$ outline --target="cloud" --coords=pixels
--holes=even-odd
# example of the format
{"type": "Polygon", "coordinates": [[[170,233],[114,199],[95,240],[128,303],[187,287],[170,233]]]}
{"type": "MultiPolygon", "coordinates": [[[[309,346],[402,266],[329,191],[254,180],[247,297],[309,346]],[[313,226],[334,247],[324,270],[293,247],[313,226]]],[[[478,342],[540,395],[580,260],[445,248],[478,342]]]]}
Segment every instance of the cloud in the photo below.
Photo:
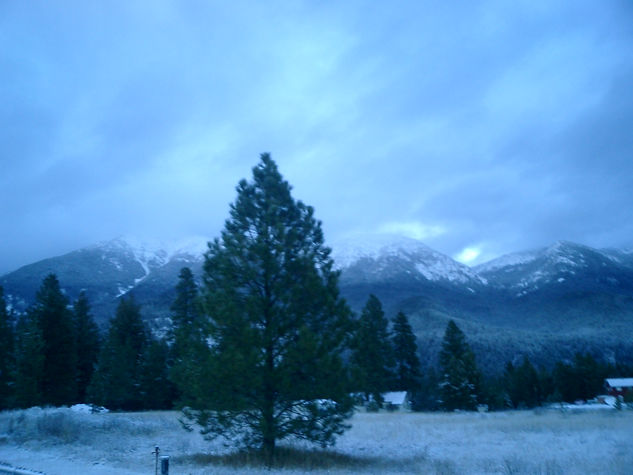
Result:
{"type": "Polygon", "coordinates": [[[633,245],[631,138],[633,97],[630,86],[633,76],[633,7],[627,2],[502,2],[493,0],[473,3],[404,2],[398,9],[387,3],[287,1],[214,3],[155,1],[150,9],[145,2],[114,2],[106,7],[85,2],[41,3],[36,10],[16,1],[0,4],[0,30],[2,34],[0,108],[0,215],[8,227],[0,260],[0,272],[59,251],[124,234],[149,234],[159,238],[189,234],[217,235],[241,177],[248,177],[261,152],[270,151],[298,198],[315,207],[329,240],[355,230],[397,232],[422,239],[445,254],[459,256],[468,248],[481,250],[476,261],[510,251],[538,247],[563,238],[591,245],[633,245]]]}
{"type": "Polygon", "coordinates": [[[389,222],[379,226],[378,231],[380,233],[398,234],[401,235],[424,241],[440,236],[447,232],[442,226],[436,225],[428,225],[417,222],[389,222]]]}
{"type": "Polygon", "coordinates": [[[460,262],[465,264],[469,264],[474,263],[481,254],[481,250],[475,247],[466,247],[458,254],[453,258],[460,262]]]}

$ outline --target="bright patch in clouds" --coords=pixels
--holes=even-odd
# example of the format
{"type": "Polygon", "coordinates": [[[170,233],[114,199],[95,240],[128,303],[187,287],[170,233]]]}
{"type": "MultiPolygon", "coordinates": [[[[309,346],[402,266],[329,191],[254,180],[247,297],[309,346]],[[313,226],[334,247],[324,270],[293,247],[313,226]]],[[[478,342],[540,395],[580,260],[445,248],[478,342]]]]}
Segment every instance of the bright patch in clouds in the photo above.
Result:
{"type": "Polygon", "coordinates": [[[480,256],[481,250],[477,248],[473,247],[466,247],[457,255],[453,258],[458,261],[462,263],[467,264],[471,263],[480,256]]]}
{"type": "Polygon", "coordinates": [[[379,233],[398,234],[418,240],[423,240],[437,237],[445,233],[447,231],[442,226],[434,225],[428,225],[418,222],[410,221],[408,222],[392,222],[382,225],[379,229],[379,233]]]}

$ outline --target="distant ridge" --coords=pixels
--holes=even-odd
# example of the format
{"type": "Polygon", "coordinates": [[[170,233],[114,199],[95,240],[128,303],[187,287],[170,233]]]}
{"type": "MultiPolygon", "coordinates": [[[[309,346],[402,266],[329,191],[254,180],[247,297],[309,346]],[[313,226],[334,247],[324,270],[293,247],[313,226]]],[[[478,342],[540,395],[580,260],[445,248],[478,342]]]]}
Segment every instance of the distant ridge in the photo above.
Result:
{"type": "MultiPolygon", "coordinates": [[[[600,250],[579,244],[561,241],[540,249],[509,254],[471,268],[419,242],[399,235],[355,235],[334,243],[332,256],[341,272],[340,283],[341,292],[354,310],[359,312],[371,292],[380,299],[389,318],[401,309],[407,314],[418,337],[423,359],[430,361],[434,358],[448,319],[456,320],[472,342],[483,367],[495,367],[499,361],[508,361],[528,353],[536,364],[572,357],[575,351],[590,351],[614,361],[633,359],[633,254],[630,250],[608,249],[600,250]]],[[[119,299],[132,294],[142,307],[142,314],[158,332],[169,324],[170,309],[180,269],[185,266],[190,267],[197,278],[201,277],[207,238],[197,237],[169,243],[125,237],[119,237],[59,256],[41,260],[0,277],[9,304],[19,315],[31,304],[44,277],[51,272],[57,274],[64,292],[73,301],[83,289],[87,294],[96,320],[104,327],[114,312],[119,299]]]]}

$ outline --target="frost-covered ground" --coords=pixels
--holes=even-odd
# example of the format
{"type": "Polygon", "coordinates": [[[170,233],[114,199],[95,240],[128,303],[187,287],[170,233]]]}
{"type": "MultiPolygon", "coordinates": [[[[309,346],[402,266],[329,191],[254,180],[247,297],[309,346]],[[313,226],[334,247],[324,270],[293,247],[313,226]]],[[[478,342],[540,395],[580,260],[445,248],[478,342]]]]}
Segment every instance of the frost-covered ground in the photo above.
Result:
{"type": "MultiPolygon", "coordinates": [[[[537,413],[529,411],[482,414],[475,413],[433,414],[407,413],[357,413],[351,421],[353,427],[340,438],[331,458],[325,454],[317,457],[327,461],[312,473],[432,473],[449,474],[488,473],[517,474],[633,474],[633,411],[604,410],[571,412],[543,411],[537,413]]],[[[211,454],[227,453],[227,447],[220,442],[207,443],[196,433],[185,432],[178,422],[178,412],[84,414],[65,409],[33,409],[0,413],[0,462],[44,472],[48,474],[123,475],[150,474],[154,471],[153,447],[159,445],[163,454],[171,455],[170,475],[197,474],[271,473],[261,468],[236,468],[208,464],[211,454]]],[[[308,469],[300,464],[280,471],[284,473],[302,473],[308,469]]]]}

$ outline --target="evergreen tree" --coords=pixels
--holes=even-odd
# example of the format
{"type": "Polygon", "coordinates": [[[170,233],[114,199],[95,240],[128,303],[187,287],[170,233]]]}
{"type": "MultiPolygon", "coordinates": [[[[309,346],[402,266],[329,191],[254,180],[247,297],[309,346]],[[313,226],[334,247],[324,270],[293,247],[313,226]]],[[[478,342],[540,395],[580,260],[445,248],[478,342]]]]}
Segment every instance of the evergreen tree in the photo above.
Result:
{"type": "Polygon", "coordinates": [[[585,400],[590,399],[599,394],[603,387],[604,379],[608,373],[608,366],[600,365],[589,353],[585,354],[576,353],[573,363],[568,363],[558,362],[554,369],[554,378],[556,391],[564,401],[571,402],[578,400],[585,400]]]}
{"type": "Polygon", "coordinates": [[[388,328],[388,321],[385,316],[380,300],[373,293],[368,299],[361,313],[352,343],[353,352],[351,358],[353,376],[355,389],[363,393],[366,401],[372,400],[380,407],[383,401],[382,393],[389,390],[394,383],[394,355],[388,328]]]}
{"type": "Polygon", "coordinates": [[[73,306],[73,313],[75,332],[75,341],[77,357],[77,386],[78,402],[85,402],[87,389],[92,378],[99,354],[99,330],[90,313],[90,307],[85,292],[82,291],[73,306]]]}
{"type": "Polygon", "coordinates": [[[540,367],[538,373],[539,386],[541,393],[541,398],[543,402],[548,401],[552,401],[557,402],[561,400],[560,397],[555,398],[556,388],[553,376],[546,368],[540,367]]]}
{"type": "Polygon", "coordinates": [[[16,326],[16,345],[15,349],[16,363],[15,389],[13,395],[13,406],[23,408],[41,405],[44,401],[41,389],[41,383],[44,371],[44,341],[37,321],[32,313],[28,312],[19,319],[16,326]]]}
{"type": "Polygon", "coordinates": [[[132,296],[120,300],[115,316],[111,321],[108,331],[99,356],[97,367],[88,390],[88,399],[93,403],[117,410],[137,410],[143,408],[143,397],[141,389],[141,380],[142,356],[147,343],[147,332],[141,317],[140,309],[132,296]]]}
{"type": "Polygon", "coordinates": [[[77,401],[76,367],[77,369],[77,362],[74,327],[71,313],[68,308],[68,300],[62,293],[58,279],[54,274],[49,274],[44,280],[36,295],[36,303],[30,312],[39,327],[43,343],[43,370],[40,383],[42,396],[45,403],[57,406],[71,404],[77,401]]]}
{"type": "Polygon", "coordinates": [[[210,244],[204,263],[204,312],[209,321],[208,336],[212,345],[209,358],[203,364],[204,379],[185,396],[192,404],[184,414],[199,424],[207,437],[224,436],[237,444],[262,448],[268,464],[273,464],[276,443],[287,437],[298,437],[324,446],[333,443],[336,436],[346,428],[344,422],[353,409],[346,370],[341,357],[349,331],[349,311],[338,290],[338,272],[334,271],[329,249],[325,246],[320,223],[313,216],[313,209],[292,198],[290,185],[282,178],[275,163],[268,154],[262,154],[260,162],[253,170],[253,181],[241,180],[221,237],[210,244]]]}
{"type": "Polygon", "coordinates": [[[394,320],[393,325],[392,343],[393,347],[395,363],[395,381],[393,389],[404,391],[414,392],[419,388],[421,380],[420,363],[417,353],[418,350],[415,336],[410,325],[407,316],[402,312],[398,312],[394,320]]]}
{"type": "Polygon", "coordinates": [[[169,336],[171,342],[170,379],[179,391],[177,397],[182,405],[191,405],[191,401],[186,401],[185,396],[198,392],[189,390],[196,386],[202,378],[202,362],[208,358],[210,351],[207,342],[207,329],[205,325],[206,320],[201,310],[199,298],[199,291],[190,268],[185,267],[181,270],[176,288],[176,298],[171,308],[173,326],[169,336]]]}
{"type": "Polygon", "coordinates": [[[506,366],[505,376],[506,390],[510,399],[511,405],[515,408],[523,407],[532,408],[541,404],[543,400],[540,384],[539,375],[527,356],[525,356],[521,365],[516,368],[510,363],[506,366]]]}
{"type": "Polygon", "coordinates": [[[188,267],[183,267],[180,272],[178,283],[176,287],[176,298],[171,307],[172,328],[167,336],[172,346],[172,356],[175,361],[183,360],[185,355],[191,350],[191,347],[202,342],[206,347],[205,324],[205,319],[202,313],[199,297],[199,291],[192,272],[188,267]]]}
{"type": "Polygon", "coordinates": [[[577,375],[578,387],[577,399],[588,400],[593,398],[603,390],[604,380],[607,376],[608,372],[608,366],[598,363],[590,353],[581,354],[577,353],[574,359],[574,371],[577,375]]]}
{"type": "Polygon", "coordinates": [[[481,376],[476,366],[474,354],[467,343],[464,334],[452,319],[447,325],[439,357],[439,361],[441,373],[440,382],[441,405],[445,410],[466,409],[472,410],[476,408],[481,390],[481,376]]]}
{"type": "Polygon", "coordinates": [[[198,323],[201,318],[201,311],[198,298],[199,292],[194,276],[190,268],[184,266],[179,273],[179,280],[176,289],[176,297],[171,307],[173,326],[173,333],[176,334],[180,330],[184,333],[192,331],[199,326],[198,323]]]}
{"type": "Polygon", "coordinates": [[[481,392],[478,403],[487,405],[489,410],[503,410],[513,406],[508,395],[506,385],[506,381],[503,374],[501,375],[490,375],[484,379],[482,376],[481,392]]]}
{"type": "Polygon", "coordinates": [[[10,407],[10,399],[13,387],[15,367],[14,350],[15,337],[12,319],[7,307],[2,286],[0,286],[0,410],[10,407]]]}
{"type": "Polygon", "coordinates": [[[161,339],[151,338],[148,342],[144,349],[141,360],[140,375],[140,386],[143,408],[156,410],[167,409],[171,409],[173,406],[175,391],[173,384],[169,378],[168,362],[169,356],[169,347],[165,340],[161,339]]]}
{"type": "Polygon", "coordinates": [[[439,376],[436,370],[433,366],[430,366],[424,371],[419,388],[413,393],[411,400],[411,408],[415,411],[435,411],[440,409],[440,404],[441,398],[439,392],[439,376]]]}

